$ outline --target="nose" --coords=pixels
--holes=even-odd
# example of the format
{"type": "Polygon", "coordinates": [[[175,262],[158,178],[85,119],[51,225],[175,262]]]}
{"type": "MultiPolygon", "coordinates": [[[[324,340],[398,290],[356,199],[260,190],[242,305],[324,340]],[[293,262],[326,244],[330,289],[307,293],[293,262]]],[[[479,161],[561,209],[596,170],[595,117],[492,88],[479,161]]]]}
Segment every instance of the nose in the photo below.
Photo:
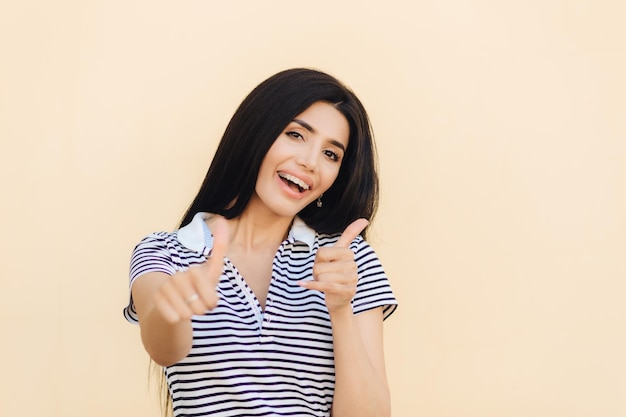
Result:
{"type": "Polygon", "coordinates": [[[317,169],[319,163],[319,159],[321,152],[316,149],[315,150],[315,146],[306,146],[299,152],[296,158],[296,162],[301,166],[308,170],[313,171],[317,169]]]}

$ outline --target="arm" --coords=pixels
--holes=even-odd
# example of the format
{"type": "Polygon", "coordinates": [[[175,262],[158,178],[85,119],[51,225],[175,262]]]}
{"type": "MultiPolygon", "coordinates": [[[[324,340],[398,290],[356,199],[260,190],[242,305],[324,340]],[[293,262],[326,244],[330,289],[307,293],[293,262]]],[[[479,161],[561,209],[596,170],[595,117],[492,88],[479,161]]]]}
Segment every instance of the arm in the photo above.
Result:
{"type": "Polygon", "coordinates": [[[181,360],[189,353],[193,343],[192,315],[204,314],[217,306],[218,298],[216,287],[219,282],[222,271],[224,257],[227,249],[228,235],[226,221],[220,217],[213,222],[213,240],[212,256],[204,263],[170,275],[162,272],[149,272],[136,278],[132,285],[132,295],[140,325],[142,341],[146,350],[154,361],[163,366],[169,366],[181,360]]]}
{"type": "Polygon", "coordinates": [[[318,248],[313,269],[314,281],[301,281],[300,285],[306,288],[322,291],[325,296],[325,302],[329,312],[332,326],[335,363],[335,391],[331,414],[338,417],[386,417],[390,415],[390,399],[384,363],[382,327],[383,316],[382,307],[376,308],[354,315],[351,302],[356,292],[358,280],[358,270],[354,253],[348,246],[368,223],[366,219],[359,219],[349,225],[334,246],[318,248]]]}
{"type": "Polygon", "coordinates": [[[178,320],[169,320],[155,307],[160,288],[165,285],[170,278],[166,273],[152,272],[137,278],[132,287],[132,295],[139,320],[142,341],[145,349],[153,360],[161,366],[169,366],[179,361],[187,355],[192,345],[192,328],[190,319],[178,320]]]}
{"type": "Polygon", "coordinates": [[[368,416],[385,417],[390,415],[390,398],[384,362],[383,341],[383,320],[382,307],[373,309],[354,316],[349,306],[345,310],[332,312],[331,316],[335,361],[335,393],[332,408],[332,416],[347,417],[353,416],[364,417],[368,416]]]}

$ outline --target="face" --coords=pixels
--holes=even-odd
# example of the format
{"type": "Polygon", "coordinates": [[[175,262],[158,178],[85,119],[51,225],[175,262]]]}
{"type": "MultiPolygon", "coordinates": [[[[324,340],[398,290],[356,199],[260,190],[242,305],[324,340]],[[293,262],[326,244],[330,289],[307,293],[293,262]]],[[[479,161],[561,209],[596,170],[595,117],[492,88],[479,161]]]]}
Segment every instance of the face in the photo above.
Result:
{"type": "Polygon", "coordinates": [[[292,217],[330,188],[337,177],[349,141],[349,125],[346,118],[330,104],[323,102],[316,102],[290,122],[271,146],[260,167],[254,194],[251,199],[252,207],[263,207],[280,216],[292,217]]]}

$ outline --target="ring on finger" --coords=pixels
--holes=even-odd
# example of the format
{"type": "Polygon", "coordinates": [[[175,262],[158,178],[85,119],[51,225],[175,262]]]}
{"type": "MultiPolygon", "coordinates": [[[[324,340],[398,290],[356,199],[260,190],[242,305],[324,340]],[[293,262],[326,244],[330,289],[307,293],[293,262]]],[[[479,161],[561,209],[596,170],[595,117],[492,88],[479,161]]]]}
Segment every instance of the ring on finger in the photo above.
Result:
{"type": "Polygon", "coordinates": [[[198,300],[199,299],[199,295],[196,293],[194,293],[188,297],[185,301],[186,304],[189,305],[198,300]]]}

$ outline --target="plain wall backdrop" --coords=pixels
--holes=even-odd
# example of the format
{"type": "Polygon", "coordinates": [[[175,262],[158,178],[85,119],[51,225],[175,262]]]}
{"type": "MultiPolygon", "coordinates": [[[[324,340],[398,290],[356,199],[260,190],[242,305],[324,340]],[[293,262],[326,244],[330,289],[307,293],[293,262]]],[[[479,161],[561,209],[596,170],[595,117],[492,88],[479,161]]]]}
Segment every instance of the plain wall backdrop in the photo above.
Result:
{"type": "Polygon", "coordinates": [[[68,1],[25,1],[4,2],[0,7],[0,188],[1,192],[0,307],[1,360],[0,415],[28,417],[158,416],[156,389],[149,383],[148,358],[141,345],[138,328],[125,322],[121,312],[128,300],[128,261],[134,245],[149,232],[173,229],[198,189],[218,141],[237,105],[256,84],[281,69],[298,66],[315,67],[333,74],[353,88],[371,114],[380,156],[382,199],[370,240],[382,260],[401,305],[385,325],[385,341],[394,417],[620,417],[626,415],[626,76],[626,2],[619,0],[549,0],[313,1],[68,1]]]}

